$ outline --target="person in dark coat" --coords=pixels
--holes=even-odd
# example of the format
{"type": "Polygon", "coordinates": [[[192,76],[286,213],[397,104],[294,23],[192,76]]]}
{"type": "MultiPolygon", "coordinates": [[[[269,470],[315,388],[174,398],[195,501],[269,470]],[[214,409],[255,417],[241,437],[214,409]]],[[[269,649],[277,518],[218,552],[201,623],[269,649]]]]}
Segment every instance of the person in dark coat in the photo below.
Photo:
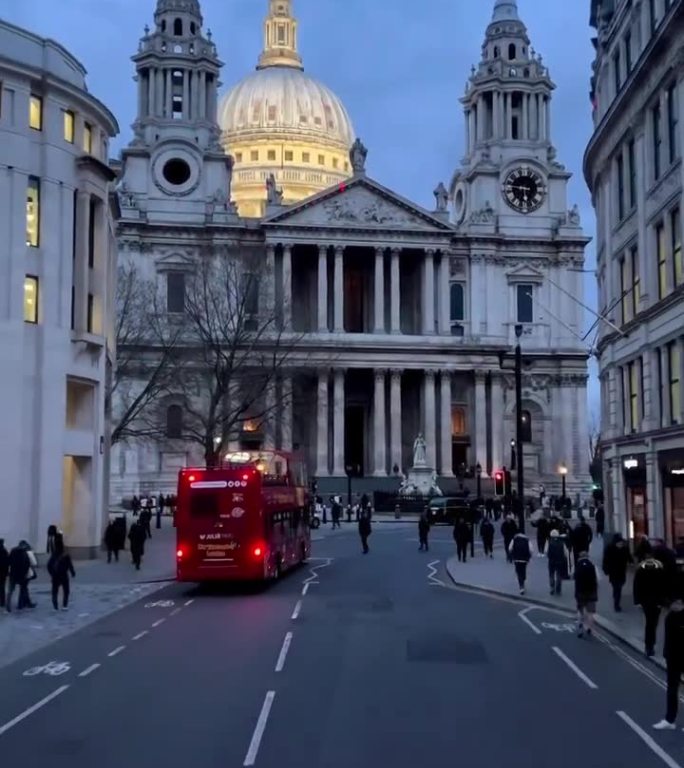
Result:
{"type": "Polygon", "coordinates": [[[358,529],[362,544],[362,549],[364,554],[369,553],[368,539],[372,532],[371,519],[370,511],[367,508],[359,510],[359,514],[358,529]]]}
{"type": "Polygon", "coordinates": [[[480,534],[483,544],[485,557],[488,556],[493,559],[493,548],[495,532],[495,528],[493,523],[490,518],[486,517],[482,522],[480,526],[480,534]]]}
{"type": "Polygon", "coordinates": [[[151,524],[152,514],[151,507],[148,505],[142,509],[139,516],[139,520],[142,526],[145,533],[146,538],[152,538],[151,529],[151,524]]]}
{"type": "Polygon", "coordinates": [[[420,542],[419,551],[428,551],[429,549],[428,539],[430,528],[430,524],[427,507],[421,514],[418,523],[419,540],[420,542]]]}
{"type": "Polygon", "coordinates": [[[53,606],[55,610],[59,610],[58,598],[60,587],[62,590],[62,611],[68,610],[68,606],[70,593],[70,577],[75,577],[75,571],[72,560],[65,547],[63,538],[59,533],[55,538],[53,553],[50,558],[47,565],[47,570],[51,578],[51,593],[53,606]]]}
{"type": "Polygon", "coordinates": [[[678,574],[677,557],[675,551],[669,548],[663,540],[660,539],[655,541],[652,551],[653,557],[663,565],[664,573],[665,604],[672,602],[677,598],[678,584],[678,574]]]}
{"type": "Polygon", "coordinates": [[[573,556],[575,567],[581,553],[589,552],[591,543],[593,539],[593,533],[590,526],[581,516],[579,523],[570,533],[570,540],[572,547],[573,556]]]}
{"type": "Polygon", "coordinates": [[[622,611],[621,604],[622,592],[626,579],[628,565],[632,563],[633,560],[626,542],[620,533],[616,533],[613,538],[613,541],[605,548],[602,567],[612,586],[613,593],[614,609],[617,613],[622,611]]]}
{"type": "Polygon", "coordinates": [[[146,539],[146,533],[143,524],[138,520],[131,525],[128,536],[130,543],[130,548],[132,561],[135,566],[136,570],[140,570],[146,539]]]}
{"type": "Polygon", "coordinates": [[[160,493],[157,500],[156,519],[156,528],[161,530],[161,520],[165,504],[165,500],[164,495],[160,493]]]}
{"type": "Polygon", "coordinates": [[[509,547],[509,554],[514,565],[521,595],[525,595],[525,588],[528,564],[532,556],[532,549],[528,538],[524,533],[518,532],[514,537],[509,547]]]}
{"type": "Polygon", "coordinates": [[[6,604],[6,584],[9,571],[9,554],[4,544],[4,539],[0,538],[0,608],[4,608],[6,604]]]}
{"type": "Polygon", "coordinates": [[[657,730],[675,730],[678,711],[679,690],[681,677],[684,672],[684,603],[680,597],[671,606],[665,620],[665,627],[664,656],[666,661],[667,675],[666,713],[665,719],[652,726],[657,730]]]}
{"type": "Polygon", "coordinates": [[[107,552],[107,562],[111,564],[112,554],[117,563],[119,560],[119,553],[121,546],[120,526],[116,520],[109,522],[105,531],[104,540],[107,552]]]}
{"type": "Polygon", "coordinates": [[[661,609],[665,603],[666,585],[665,570],[661,562],[654,558],[651,551],[639,565],[636,570],[634,580],[634,603],[642,607],[645,619],[645,655],[650,658],[655,655],[655,650],[657,630],[661,609]]]}
{"type": "Polygon", "coordinates": [[[578,616],[578,637],[582,638],[586,634],[590,638],[592,634],[594,618],[598,596],[598,572],[587,552],[583,551],[579,553],[575,568],[574,578],[575,582],[575,594],[578,616]]]}
{"type": "Polygon", "coordinates": [[[602,505],[597,508],[595,516],[596,528],[596,533],[597,537],[603,538],[604,533],[605,529],[605,511],[602,505]]]}
{"type": "Polygon", "coordinates": [[[467,550],[470,539],[470,528],[463,518],[459,518],[456,523],[453,530],[453,538],[456,543],[458,560],[461,562],[467,562],[467,550]]]}
{"type": "Polygon", "coordinates": [[[513,562],[509,551],[510,549],[510,544],[515,536],[518,532],[518,527],[512,515],[508,514],[501,526],[501,531],[504,543],[504,548],[506,552],[508,563],[513,562]]]}
{"type": "Polygon", "coordinates": [[[141,507],[141,503],[139,498],[135,494],[131,501],[131,507],[134,517],[137,517],[141,507]]]}
{"type": "Polygon", "coordinates": [[[335,497],[332,504],[332,529],[339,528],[341,527],[340,522],[342,512],[342,508],[339,500],[335,497]]]}
{"type": "Polygon", "coordinates": [[[55,538],[58,534],[58,530],[56,525],[52,524],[53,525],[48,526],[47,533],[47,538],[46,551],[49,556],[54,552],[55,538]]]}
{"type": "Polygon", "coordinates": [[[568,562],[568,555],[566,546],[559,534],[558,530],[553,529],[550,533],[547,556],[548,568],[550,587],[550,594],[554,596],[560,596],[562,593],[562,581],[568,578],[569,571],[568,562]]]}
{"type": "Polygon", "coordinates": [[[545,553],[550,531],[550,522],[544,515],[537,521],[537,544],[538,554],[542,557],[545,553]]]}
{"type": "Polygon", "coordinates": [[[32,608],[36,606],[31,602],[28,589],[28,584],[30,579],[32,567],[28,552],[28,546],[25,541],[20,543],[10,551],[8,559],[9,563],[8,576],[9,574],[9,589],[6,602],[6,609],[8,613],[11,612],[12,599],[15,589],[18,588],[19,592],[17,606],[17,610],[22,610],[28,607],[32,608]]]}

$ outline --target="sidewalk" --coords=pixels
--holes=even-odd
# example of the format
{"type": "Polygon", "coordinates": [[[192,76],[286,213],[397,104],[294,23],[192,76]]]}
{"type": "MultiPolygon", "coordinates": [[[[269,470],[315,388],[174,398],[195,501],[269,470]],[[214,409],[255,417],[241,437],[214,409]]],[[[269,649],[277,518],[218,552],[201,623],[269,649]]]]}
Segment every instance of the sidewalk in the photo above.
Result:
{"type": "MultiPolygon", "coordinates": [[[[51,602],[49,578],[44,567],[38,567],[38,578],[30,584],[31,597],[37,608],[9,614],[0,609],[0,666],[4,666],[57,640],[166,586],[175,576],[175,530],[170,519],[162,519],[162,530],[152,529],[152,539],[147,541],[145,555],[140,572],[134,569],[128,551],[120,553],[120,563],[107,564],[105,552],[96,560],[75,562],[76,577],[71,582],[70,610],[66,612],[54,611],[51,602]]],[[[17,592],[13,600],[16,607],[17,592]]]]}
{"type": "MultiPolygon", "coordinates": [[[[494,559],[485,559],[481,554],[465,563],[459,563],[455,555],[448,559],[446,566],[447,572],[455,584],[487,592],[499,594],[524,602],[576,613],[574,594],[574,582],[570,580],[563,583],[563,594],[558,597],[550,596],[547,560],[536,555],[536,539],[532,535],[531,540],[534,555],[529,565],[525,595],[520,595],[513,565],[506,562],[502,540],[498,536],[495,544],[494,559]]],[[[599,599],[597,609],[596,624],[640,653],[644,652],[644,621],[642,611],[633,603],[632,577],[630,573],[623,592],[622,613],[616,613],[613,608],[611,584],[601,570],[604,542],[595,538],[591,548],[591,556],[599,572],[599,599]]],[[[658,630],[658,647],[662,648],[663,632],[662,618],[658,630]]],[[[655,662],[664,668],[664,660],[657,656],[655,662]]]]}

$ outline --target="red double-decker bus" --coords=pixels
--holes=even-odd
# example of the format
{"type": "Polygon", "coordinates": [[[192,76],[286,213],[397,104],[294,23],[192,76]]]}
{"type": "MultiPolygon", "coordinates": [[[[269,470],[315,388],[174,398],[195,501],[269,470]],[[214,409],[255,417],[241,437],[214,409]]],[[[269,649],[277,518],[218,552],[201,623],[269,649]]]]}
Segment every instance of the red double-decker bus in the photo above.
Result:
{"type": "Polygon", "coordinates": [[[277,579],[282,573],[309,558],[311,545],[309,495],[303,463],[292,455],[281,452],[261,452],[257,454],[245,452],[227,455],[219,468],[184,468],[179,473],[176,517],[177,539],[177,580],[186,582],[277,579]]]}

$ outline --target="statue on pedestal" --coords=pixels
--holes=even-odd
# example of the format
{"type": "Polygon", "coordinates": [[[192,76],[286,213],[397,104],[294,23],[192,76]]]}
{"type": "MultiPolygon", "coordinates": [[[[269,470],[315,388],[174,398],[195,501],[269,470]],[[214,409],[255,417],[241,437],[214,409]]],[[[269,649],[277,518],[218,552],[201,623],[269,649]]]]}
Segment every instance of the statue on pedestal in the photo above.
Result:
{"type": "Polygon", "coordinates": [[[413,452],[413,467],[425,467],[427,463],[426,450],[426,442],[421,432],[414,441],[413,452]]]}

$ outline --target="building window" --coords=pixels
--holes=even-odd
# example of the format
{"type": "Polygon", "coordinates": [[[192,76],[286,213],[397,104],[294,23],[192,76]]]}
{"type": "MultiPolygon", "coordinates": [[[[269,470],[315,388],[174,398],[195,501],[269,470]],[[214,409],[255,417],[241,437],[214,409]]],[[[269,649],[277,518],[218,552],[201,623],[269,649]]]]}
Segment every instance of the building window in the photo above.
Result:
{"type": "Polygon", "coordinates": [[[91,125],[87,123],[84,123],[83,144],[83,149],[85,153],[92,154],[93,138],[93,130],[91,125]]]}
{"type": "Polygon", "coordinates": [[[622,152],[619,153],[616,159],[617,189],[617,205],[618,221],[623,221],[625,210],[624,166],[624,162],[622,152]]]}
{"type": "Polygon", "coordinates": [[[619,92],[621,87],[621,59],[619,46],[613,56],[613,64],[614,80],[615,90],[616,96],[619,92]]]}
{"type": "Polygon", "coordinates": [[[629,283],[627,272],[627,265],[625,259],[621,258],[619,263],[620,279],[621,312],[621,324],[625,324],[629,319],[630,298],[628,289],[629,283]]]}
{"type": "Polygon", "coordinates": [[[672,255],[674,282],[675,287],[682,283],[682,244],[681,221],[680,209],[677,207],[670,212],[670,219],[672,243],[672,255]]]}
{"type": "Polygon", "coordinates": [[[73,112],[68,110],[63,111],[64,127],[64,140],[72,144],[74,143],[75,125],[75,117],[73,112]]]}
{"type": "Polygon", "coordinates": [[[257,275],[250,273],[244,273],[241,279],[242,288],[241,292],[242,298],[242,314],[244,321],[244,326],[245,330],[257,330],[257,317],[259,310],[259,280],[257,275]]]}
{"type": "Polygon", "coordinates": [[[452,283],[450,287],[450,319],[452,323],[462,322],[465,318],[464,286],[459,283],[452,283]]]}
{"type": "Polygon", "coordinates": [[[176,18],[174,21],[174,35],[179,37],[183,35],[183,24],[182,19],[176,18]]]}
{"type": "Polygon", "coordinates": [[[318,155],[318,164],[322,166],[325,165],[325,156],[323,155],[318,155]]]}
{"type": "Polygon", "coordinates": [[[632,52],[631,48],[632,44],[632,38],[631,31],[627,31],[624,37],[625,61],[626,75],[628,76],[631,72],[633,63],[632,58],[632,52]]]}
{"type": "Polygon", "coordinates": [[[662,125],[660,101],[652,109],[651,113],[652,117],[653,145],[652,149],[653,153],[654,180],[659,180],[661,173],[661,155],[662,133],[662,125]]]}
{"type": "Polygon", "coordinates": [[[656,10],[656,0],[649,0],[648,6],[649,8],[649,20],[651,33],[654,33],[658,22],[656,10]]]}
{"type": "Polygon", "coordinates": [[[627,365],[628,373],[629,401],[630,427],[632,431],[637,431],[639,419],[638,383],[638,372],[636,362],[632,362],[627,365]]]}
{"type": "Polygon", "coordinates": [[[252,150],[250,153],[250,157],[251,161],[255,162],[259,160],[259,151],[257,150],[252,150]]]}
{"type": "Polygon", "coordinates": [[[337,159],[336,157],[332,159],[332,165],[334,169],[338,169],[339,163],[338,157],[337,159]]]}
{"type": "Polygon", "coordinates": [[[292,162],[293,160],[293,151],[285,151],[284,156],[285,161],[288,162],[292,162]]]}
{"type": "Polygon", "coordinates": [[[517,285],[517,322],[522,323],[533,323],[533,286],[528,284],[517,285]]]}
{"type": "Polygon", "coordinates": [[[631,281],[632,279],[632,312],[633,316],[637,315],[639,311],[640,297],[640,284],[639,261],[638,247],[633,246],[630,251],[631,281]]]}
{"type": "Polygon", "coordinates": [[[309,163],[310,161],[310,153],[308,152],[303,152],[302,155],[302,162],[305,163],[309,163]]]}
{"type": "Polygon", "coordinates": [[[511,60],[515,60],[516,58],[516,45],[512,43],[510,43],[508,49],[508,59],[511,60]]]}
{"type": "Polygon", "coordinates": [[[274,150],[268,150],[267,155],[267,159],[270,161],[275,161],[276,159],[276,151],[274,150]]]}
{"type": "Polygon", "coordinates": [[[235,160],[237,163],[241,163],[243,159],[243,155],[242,152],[237,152],[235,155],[235,160]]]}
{"type": "Polygon", "coordinates": [[[38,321],[38,297],[39,281],[37,276],[26,275],[24,282],[24,322],[36,324],[38,321]]]}
{"type": "Polygon", "coordinates": [[[29,105],[29,122],[30,128],[38,131],[42,131],[43,123],[43,101],[41,96],[31,95],[29,105]]]}
{"type": "Polygon", "coordinates": [[[167,408],[166,415],[166,437],[170,439],[178,439],[182,438],[183,430],[183,411],[181,406],[177,405],[172,405],[167,408]]]}
{"type": "Polygon", "coordinates": [[[667,109],[668,131],[668,154],[670,165],[678,159],[679,155],[678,123],[678,108],[676,92],[676,84],[672,83],[667,91],[667,109]]]}
{"type": "Polygon", "coordinates": [[[627,152],[628,172],[628,181],[629,207],[631,211],[636,205],[636,168],[635,143],[633,139],[628,142],[627,152]]]}
{"type": "Polygon", "coordinates": [[[466,425],[466,416],[465,409],[461,406],[452,407],[452,436],[463,436],[467,434],[466,425]]]}
{"type": "Polygon", "coordinates": [[[97,206],[97,201],[91,196],[89,206],[89,217],[88,240],[88,265],[91,270],[95,265],[95,240],[96,228],[97,206]]]}
{"type": "Polygon", "coordinates": [[[521,439],[523,443],[532,443],[532,420],[531,413],[524,409],[521,414],[521,439]]]}
{"type": "Polygon", "coordinates": [[[680,351],[677,340],[667,344],[668,379],[670,399],[670,415],[672,424],[677,424],[681,423],[681,393],[680,366],[680,351]]]}
{"type": "Polygon", "coordinates": [[[94,307],[94,298],[93,294],[89,293],[87,300],[87,310],[86,329],[87,333],[93,333],[94,307]]]}
{"type": "Polygon", "coordinates": [[[182,272],[169,272],[167,275],[167,313],[180,314],[185,311],[185,299],[186,295],[185,280],[185,274],[182,272]]]}
{"type": "Polygon", "coordinates": [[[656,247],[658,271],[658,298],[663,299],[667,293],[667,257],[665,241],[665,226],[661,223],[656,226],[655,235],[656,233],[656,247]]]}
{"type": "Polygon", "coordinates": [[[40,243],[40,180],[36,177],[30,176],[28,182],[26,204],[26,242],[28,246],[34,247],[38,247],[40,243]]]}

